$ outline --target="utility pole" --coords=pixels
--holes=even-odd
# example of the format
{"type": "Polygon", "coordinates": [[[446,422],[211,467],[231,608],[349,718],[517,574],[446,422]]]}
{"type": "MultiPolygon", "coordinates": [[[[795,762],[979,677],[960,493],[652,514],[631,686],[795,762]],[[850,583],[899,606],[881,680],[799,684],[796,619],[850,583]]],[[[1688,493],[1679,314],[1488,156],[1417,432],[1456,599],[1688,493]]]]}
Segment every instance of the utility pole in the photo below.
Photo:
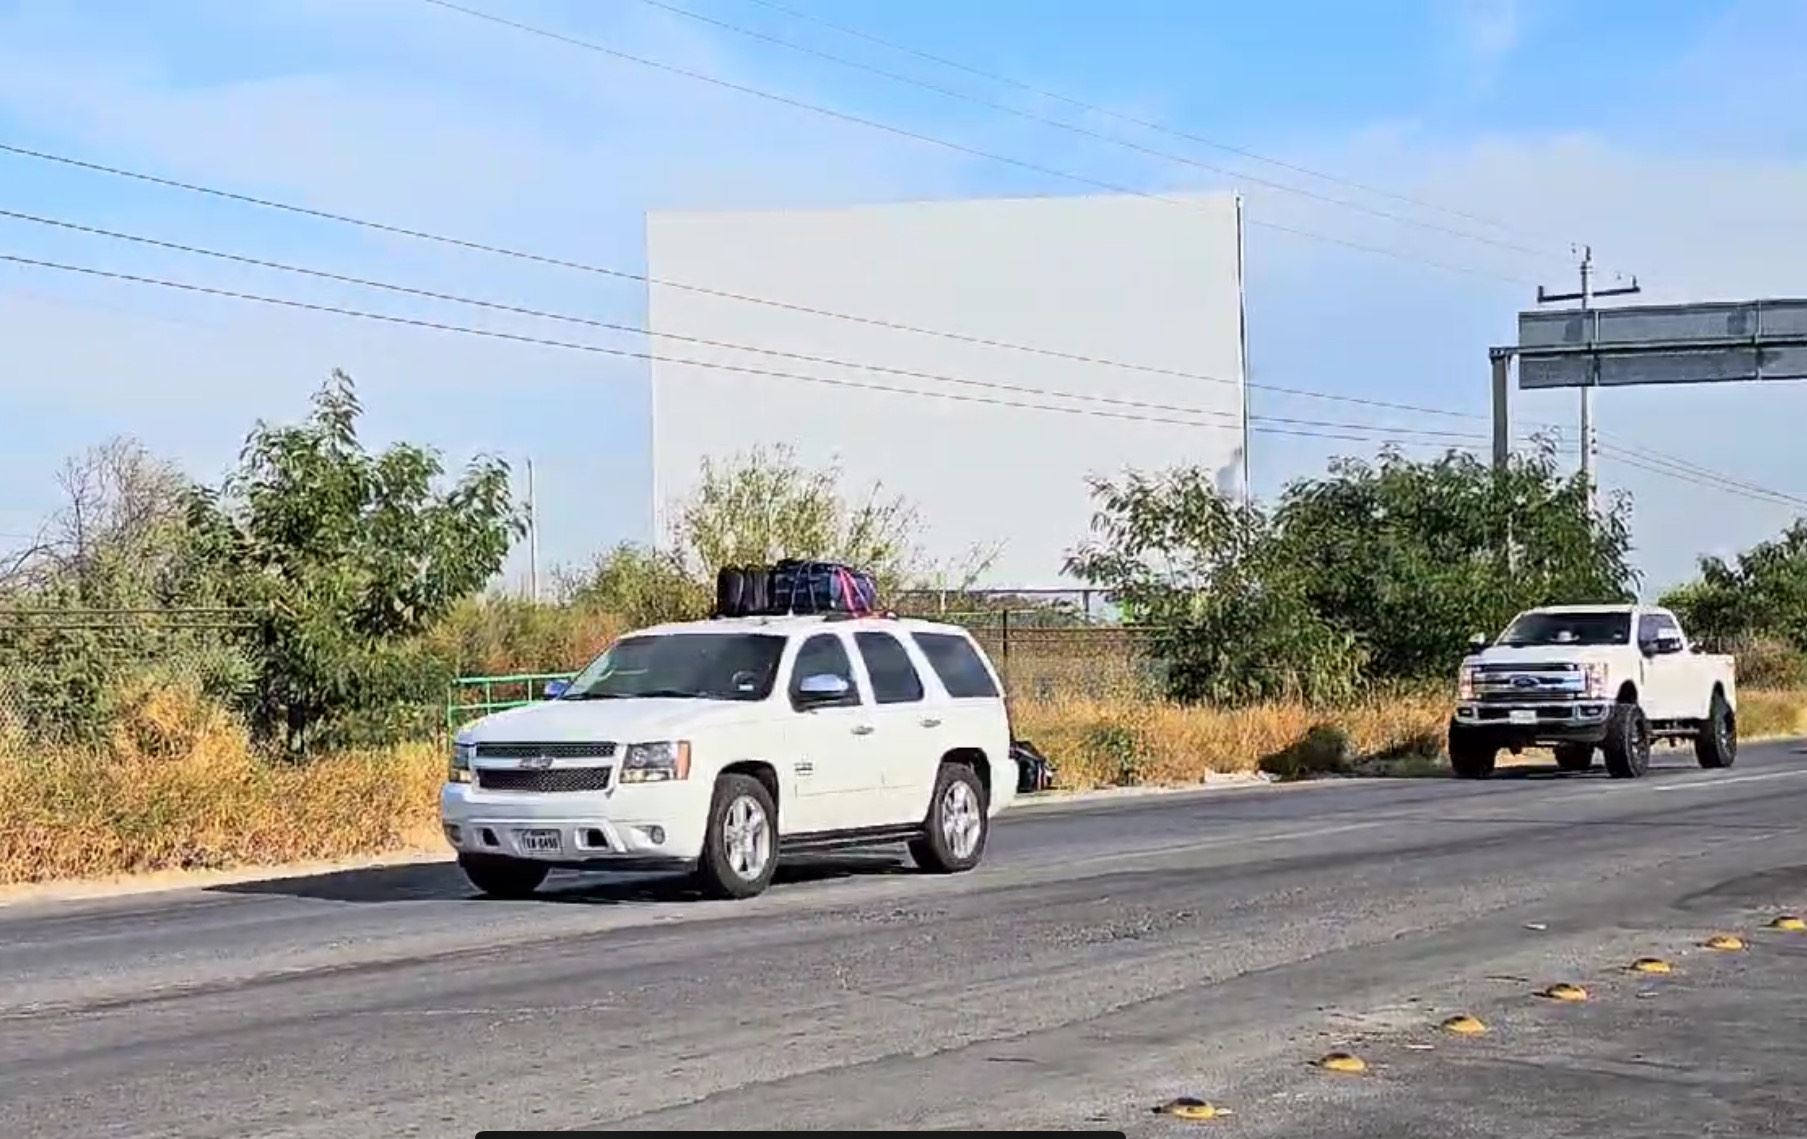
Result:
{"type": "MultiPolygon", "coordinates": [[[[1597,506],[1595,467],[1597,456],[1597,438],[1595,420],[1595,393],[1597,385],[1597,361],[1588,383],[1581,388],[1580,423],[1580,472],[1586,489],[1589,511],[1594,512],[1597,506]]],[[[1573,293],[1551,293],[1539,285],[1537,300],[1539,304],[1578,300],[1583,312],[1589,312],[1596,297],[1631,295],[1642,291],[1634,275],[1629,286],[1594,291],[1592,284],[1593,264],[1591,245],[1584,245],[1579,265],[1580,291],[1573,293]]],[[[1595,326],[1590,322],[1584,333],[1590,345],[1597,339],[1595,326]]]]}
{"type": "Polygon", "coordinates": [[[529,595],[532,602],[536,604],[540,601],[539,576],[539,535],[533,459],[529,457],[526,461],[528,530],[529,542],[529,595]]]}

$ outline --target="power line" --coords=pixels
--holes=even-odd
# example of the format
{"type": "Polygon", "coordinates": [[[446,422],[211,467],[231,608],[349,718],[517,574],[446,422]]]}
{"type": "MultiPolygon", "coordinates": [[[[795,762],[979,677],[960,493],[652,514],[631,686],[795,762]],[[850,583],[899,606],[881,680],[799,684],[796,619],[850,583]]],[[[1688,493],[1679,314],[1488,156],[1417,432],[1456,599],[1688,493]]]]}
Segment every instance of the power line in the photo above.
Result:
{"type": "MultiPolygon", "coordinates": [[[[1237,426],[1089,408],[1037,404],[987,397],[876,384],[709,361],[664,357],[653,353],[460,325],[219,288],[165,278],[156,278],[1,253],[0,261],[36,268],[292,309],[361,319],[389,324],[628,359],[663,362],[699,368],[832,386],[996,406],[1216,430],[1238,430],[1237,426]]],[[[1442,445],[1402,436],[1432,432],[1367,424],[1347,424],[1350,431],[1370,431],[1371,435],[1337,434],[1270,426],[1250,427],[1261,433],[1366,443],[1396,442],[1408,445],[1442,445]]],[[[1466,446],[1459,449],[1479,450],[1479,446],[1466,446]]]]}
{"type": "MultiPolygon", "coordinates": [[[[641,326],[607,321],[420,288],[206,248],[0,208],[1,217],[198,256],[421,298],[594,328],[812,363],[1042,397],[1087,401],[1144,410],[1238,419],[1236,412],[1042,388],[785,351],[696,336],[650,330],[641,326]]],[[[1344,423],[1256,414],[1250,421],[1318,427],[1364,429],[1378,425],[1344,423]]],[[[1476,438],[1476,433],[1443,432],[1430,429],[1398,428],[1413,434],[1476,438]]]]}
{"type": "MultiPolygon", "coordinates": [[[[639,55],[444,0],[420,0],[425,3],[494,24],[652,69],[800,110],[972,156],[1123,195],[1150,199],[1182,208],[1195,208],[1191,203],[983,149],[897,125],[835,109],[639,55]]],[[[1492,278],[1517,284],[1533,285],[1537,282],[1474,267],[1440,261],[1260,219],[1247,218],[1247,224],[1387,257],[1423,264],[1450,272],[1492,278]]]]}
{"type": "MultiPolygon", "coordinates": [[[[909,324],[878,317],[840,312],[776,299],[650,276],[639,272],[581,262],[240,193],[0,142],[0,152],[186,192],[470,251],[764,307],[993,349],[1159,376],[1233,385],[1239,381],[1203,373],[1117,360],[909,324]]],[[[1250,382],[1248,388],[1279,394],[1417,414],[1484,420],[1483,414],[1270,384],[1250,382]]]]}
{"type": "Polygon", "coordinates": [[[941,95],[1165,161],[1177,163],[1402,224],[1409,225],[1541,259],[1554,259],[1559,255],[1548,249],[1539,249],[1351,201],[1148,146],[1124,138],[984,98],[851,59],[681,7],[666,0],[640,0],[648,6],[727,31],[731,33],[941,95]]]}
{"type": "Polygon", "coordinates": [[[1658,457],[1611,447],[1602,447],[1603,456],[1619,463],[1652,473],[1752,500],[1807,511],[1807,499],[1721,476],[1714,472],[1693,471],[1665,462],[1658,457]]]}
{"type": "Polygon", "coordinates": [[[1042,99],[1059,102],[1091,114],[1194,143],[1260,163],[1424,209],[1486,225],[1502,231],[1567,247],[1578,243],[1570,240],[1535,234],[1513,224],[1292,163],[1120,111],[891,40],[851,26],[828,20],[771,0],[749,0],[786,16],[998,84],[1015,88],[1042,99]]]}
{"type": "MultiPolygon", "coordinates": [[[[1126,362],[912,325],[869,316],[856,315],[654,277],[625,270],[574,261],[238,193],[0,142],[1,152],[202,195],[477,252],[716,297],[721,299],[992,348],[1148,374],[1226,384],[1237,382],[1207,374],[1126,362]]],[[[1485,414],[1254,382],[1246,384],[1252,390],[1409,413],[1475,420],[1487,419],[1485,414]]],[[[1665,454],[1643,451],[1642,458],[1671,463],[1713,479],[1726,480],[1762,495],[1780,494],[1665,454]]],[[[137,238],[8,211],[0,211],[17,218],[133,240],[137,238]]],[[[199,253],[209,252],[168,242],[168,247],[199,253]]],[[[1535,423],[1538,427],[1561,429],[1557,424],[1535,423]]],[[[848,365],[883,371],[878,365],[848,365]]],[[[489,304],[463,297],[465,303],[489,304]]],[[[370,281],[371,287],[386,287],[370,281]]]]}

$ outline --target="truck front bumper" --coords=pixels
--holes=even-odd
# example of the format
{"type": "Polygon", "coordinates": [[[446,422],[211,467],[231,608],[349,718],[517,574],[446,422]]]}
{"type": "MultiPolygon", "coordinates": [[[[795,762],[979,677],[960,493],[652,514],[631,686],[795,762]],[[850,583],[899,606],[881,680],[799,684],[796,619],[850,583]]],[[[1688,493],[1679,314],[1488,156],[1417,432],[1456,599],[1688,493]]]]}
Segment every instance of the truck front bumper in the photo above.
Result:
{"type": "Polygon", "coordinates": [[[1498,741],[1501,747],[1520,747],[1562,743],[1599,743],[1604,740],[1613,707],[1610,701],[1587,700],[1570,702],[1545,702],[1514,704],[1487,702],[1465,702],[1457,706],[1454,725],[1461,730],[1481,734],[1498,741]]]}

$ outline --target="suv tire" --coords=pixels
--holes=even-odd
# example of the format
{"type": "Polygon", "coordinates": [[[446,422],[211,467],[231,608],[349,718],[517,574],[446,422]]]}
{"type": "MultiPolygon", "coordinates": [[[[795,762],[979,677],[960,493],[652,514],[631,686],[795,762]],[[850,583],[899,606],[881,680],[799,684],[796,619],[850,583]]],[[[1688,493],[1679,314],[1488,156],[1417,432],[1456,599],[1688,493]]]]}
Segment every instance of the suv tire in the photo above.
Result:
{"type": "Polygon", "coordinates": [[[1458,779],[1486,779],[1493,773],[1499,748],[1492,738],[1484,731],[1468,728],[1452,720],[1448,730],[1448,749],[1452,771],[1458,779]]]}
{"type": "Polygon", "coordinates": [[[1560,770],[1567,772],[1585,772],[1593,769],[1595,746],[1590,744],[1564,744],[1554,747],[1555,759],[1560,770]]]}
{"type": "Polygon", "coordinates": [[[1602,748],[1608,773],[1614,778],[1635,778],[1643,776],[1648,770],[1652,743],[1649,721],[1640,706],[1634,703],[1618,703],[1612,710],[1602,748]]]}
{"type": "Polygon", "coordinates": [[[704,893],[720,899],[744,899],[764,892],[773,877],[778,857],[777,811],[770,792],[763,782],[747,774],[730,773],[720,776],[715,784],[697,876],[704,893]]]}
{"type": "Polygon", "coordinates": [[[1700,767],[1712,769],[1728,768],[1735,762],[1737,751],[1736,717],[1721,691],[1716,689],[1712,697],[1707,718],[1702,724],[1694,742],[1696,756],[1700,767]]]}
{"type": "Polygon", "coordinates": [[[976,772],[966,764],[942,763],[925,824],[925,834],[908,845],[912,859],[921,869],[935,873],[956,873],[972,869],[981,859],[989,834],[988,801],[976,772]]]}
{"type": "Polygon", "coordinates": [[[459,854],[458,861],[460,868],[473,886],[487,896],[508,899],[519,899],[531,896],[544,881],[550,870],[549,866],[533,861],[493,855],[473,854],[459,854]]]}

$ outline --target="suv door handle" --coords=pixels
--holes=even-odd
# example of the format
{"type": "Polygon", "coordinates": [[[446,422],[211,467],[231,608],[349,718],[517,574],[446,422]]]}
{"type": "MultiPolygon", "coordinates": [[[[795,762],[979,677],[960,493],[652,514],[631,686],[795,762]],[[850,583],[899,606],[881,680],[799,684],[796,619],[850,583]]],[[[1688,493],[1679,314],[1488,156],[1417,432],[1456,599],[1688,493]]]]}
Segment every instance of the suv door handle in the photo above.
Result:
{"type": "Polygon", "coordinates": [[[921,726],[925,728],[934,728],[940,726],[942,721],[939,717],[925,716],[920,721],[921,726]]]}
{"type": "Polygon", "coordinates": [[[868,724],[860,724],[854,726],[851,730],[853,734],[862,736],[872,734],[875,730],[873,726],[868,724]]]}

